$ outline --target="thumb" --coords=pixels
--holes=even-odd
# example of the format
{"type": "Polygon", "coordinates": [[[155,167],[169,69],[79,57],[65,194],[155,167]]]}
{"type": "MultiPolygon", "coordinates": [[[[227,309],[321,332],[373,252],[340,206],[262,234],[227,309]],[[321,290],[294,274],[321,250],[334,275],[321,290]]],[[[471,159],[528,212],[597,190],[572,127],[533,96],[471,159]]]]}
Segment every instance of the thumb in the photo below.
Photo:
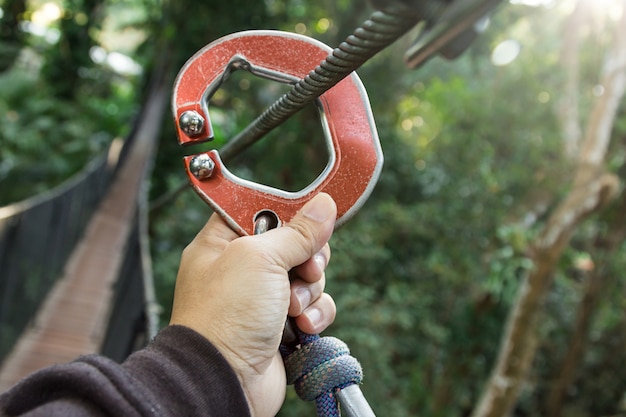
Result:
{"type": "Polygon", "coordinates": [[[285,227],[277,228],[256,237],[262,238],[268,254],[275,259],[276,264],[288,270],[303,263],[321,250],[331,237],[334,227],[337,211],[335,202],[328,194],[320,193],[306,204],[302,208],[285,227]]]}

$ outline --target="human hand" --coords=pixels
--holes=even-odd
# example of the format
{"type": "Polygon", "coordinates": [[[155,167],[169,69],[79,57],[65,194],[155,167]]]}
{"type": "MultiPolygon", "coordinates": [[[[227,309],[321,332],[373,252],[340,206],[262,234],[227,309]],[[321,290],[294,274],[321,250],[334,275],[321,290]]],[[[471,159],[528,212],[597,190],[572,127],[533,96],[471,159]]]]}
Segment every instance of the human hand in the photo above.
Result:
{"type": "Polygon", "coordinates": [[[336,205],[327,194],[320,194],[308,203],[289,224],[261,235],[240,237],[228,227],[222,219],[214,215],[191,243],[183,252],[177,280],[172,314],[170,324],[184,325],[200,333],[217,347],[237,373],[247,398],[253,417],[275,416],[284,401],[286,380],[284,366],[278,350],[287,315],[294,317],[298,327],[306,333],[319,333],[331,324],[335,316],[335,306],[331,297],[323,292],[325,283],[324,270],[330,258],[330,249],[327,243],[332,234],[336,217],[336,205]],[[289,280],[290,270],[293,280],[289,280]]]}

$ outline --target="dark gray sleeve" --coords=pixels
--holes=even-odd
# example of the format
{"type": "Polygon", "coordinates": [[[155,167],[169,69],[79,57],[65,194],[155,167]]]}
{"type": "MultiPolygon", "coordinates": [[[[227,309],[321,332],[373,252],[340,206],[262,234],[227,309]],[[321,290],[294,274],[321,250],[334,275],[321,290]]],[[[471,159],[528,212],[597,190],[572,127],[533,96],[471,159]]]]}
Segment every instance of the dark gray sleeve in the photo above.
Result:
{"type": "Polygon", "coordinates": [[[33,374],[0,396],[0,415],[29,417],[50,416],[72,417],[77,416],[208,416],[250,416],[248,405],[236,374],[215,347],[202,336],[190,329],[180,326],[169,326],[162,330],[148,347],[132,355],[121,365],[101,356],[92,355],[81,357],[72,363],[52,366],[33,374]]]}

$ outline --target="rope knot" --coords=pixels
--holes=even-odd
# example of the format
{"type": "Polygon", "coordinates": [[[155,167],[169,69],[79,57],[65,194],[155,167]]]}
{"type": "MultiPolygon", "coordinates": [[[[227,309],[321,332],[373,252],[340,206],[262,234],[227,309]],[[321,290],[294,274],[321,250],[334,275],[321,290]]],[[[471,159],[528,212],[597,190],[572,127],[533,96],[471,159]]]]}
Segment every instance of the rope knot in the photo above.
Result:
{"type": "Polygon", "coordinates": [[[362,380],[362,368],[358,361],[350,355],[349,347],[342,341],[333,337],[316,337],[308,343],[302,343],[301,348],[292,352],[285,360],[285,365],[288,384],[293,384],[298,395],[303,399],[309,401],[317,399],[327,393],[332,397],[332,393],[353,384],[360,384],[362,380]]]}

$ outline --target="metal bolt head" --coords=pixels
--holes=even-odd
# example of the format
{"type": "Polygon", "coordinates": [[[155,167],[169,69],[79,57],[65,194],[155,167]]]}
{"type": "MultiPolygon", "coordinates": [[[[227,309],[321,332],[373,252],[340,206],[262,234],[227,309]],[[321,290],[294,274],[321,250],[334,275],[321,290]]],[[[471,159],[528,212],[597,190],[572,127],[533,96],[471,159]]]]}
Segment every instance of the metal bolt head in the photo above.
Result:
{"type": "Polygon", "coordinates": [[[188,136],[192,137],[196,137],[202,134],[203,128],[204,130],[205,120],[202,115],[195,111],[186,111],[182,113],[179,119],[179,126],[188,136]]]}
{"type": "Polygon", "coordinates": [[[205,180],[211,177],[215,168],[215,164],[213,160],[206,154],[201,154],[192,158],[190,162],[189,168],[191,172],[197,179],[201,180],[205,180]]]}

